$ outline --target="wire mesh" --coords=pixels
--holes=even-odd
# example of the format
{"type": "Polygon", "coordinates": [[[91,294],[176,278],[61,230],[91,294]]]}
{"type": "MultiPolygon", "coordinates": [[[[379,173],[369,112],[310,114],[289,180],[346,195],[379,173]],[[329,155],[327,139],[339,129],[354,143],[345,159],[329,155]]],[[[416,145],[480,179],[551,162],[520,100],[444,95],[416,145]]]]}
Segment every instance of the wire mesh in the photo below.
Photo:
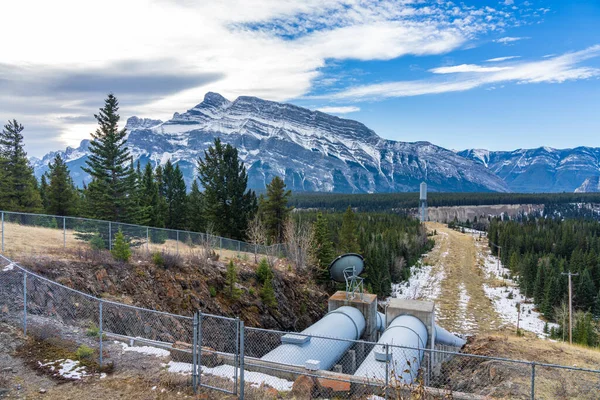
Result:
{"type": "Polygon", "coordinates": [[[575,369],[566,369],[540,365],[536,365],[535,370],[535,399],[558,399],[562,400],[571,399],[590,400],[600,398],[600,374],[592,372],[575,369]]]}
{"type": "Polygon", "coordinates": [[[224,392],[235,394],[238,389],[239,367],[239,321],[235,319],[204,314],[200,314],[199,321],[199,352],[197,360],[200,367],[201,374],[199,381],[200,386],[215,389],[224,392]]]}
{"type": "Polygon", "coordinates": [[[22,321],[23,311],[23,293],[24,285],[23,272],[14,265],[10,260],[0,257],[0,320],[13,322],[22,321]]]}

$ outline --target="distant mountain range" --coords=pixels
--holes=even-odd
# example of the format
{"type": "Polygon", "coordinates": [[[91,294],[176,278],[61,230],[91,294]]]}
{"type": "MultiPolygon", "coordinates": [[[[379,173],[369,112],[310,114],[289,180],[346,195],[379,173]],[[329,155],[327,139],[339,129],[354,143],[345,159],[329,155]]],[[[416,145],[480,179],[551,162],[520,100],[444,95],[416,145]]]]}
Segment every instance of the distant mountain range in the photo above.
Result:
{"type": "Polygon", "coordinates": [[[456,153],[461,156],[474,161],[483,166],[505,181],[511,191],[516,192],[572,192],[579,188],[588,178],[597,177],[600,173],[600,148],[584,147],[578,147],[571,149],[555,149],[547,147],[542,147],[534,149],[520,149],[513,151],[490,151],[479,149],[466,150],[456,153]]]}
{"type": "MultiPolygon", "coordinates": [[[[535,192],[574,191],[588,178],[600,175],[598,159],[600,149],[584,148],[561,150],[543,148],[510,152],[494,152],[483,150],[467,150],[456,152],[425,142],[401,142],[384,139],[361,123],[293,105],[244,96],[231,101],[216,93],[208,92],[201,103],[183,113],[175,113],[172,119],[165,121],[132,117],[127,120],[128,142],[134,161],[152,165],[163,164],[169,159],[179,164],[189,188],[195,176],[197,161],[217,137],[236,147],[248,170],[250,187],[261,190],[275,176],[281,176],[292,191],[316,191],[346,193],[359,193],[417,191],[420,183],[426,181],[430,191],[500,191],[535,192]]],[[[76,184],[81,186],[91,179],[81,169],[88,157],[89,140],[83,140],[78,148],[69,148],[60,152],[66,160],[76,184]]],[[[41,159],[31,158],[37,177],[41,176],[56,153],[51,151],[41,159]]]]}

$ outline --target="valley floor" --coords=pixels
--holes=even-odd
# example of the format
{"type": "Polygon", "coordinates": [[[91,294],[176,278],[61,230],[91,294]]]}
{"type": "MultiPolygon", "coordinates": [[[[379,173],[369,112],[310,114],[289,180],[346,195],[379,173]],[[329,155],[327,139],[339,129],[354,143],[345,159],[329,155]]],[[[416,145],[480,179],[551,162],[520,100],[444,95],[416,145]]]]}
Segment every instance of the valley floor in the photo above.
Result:
{"type": "Polygon", "coordinates": [[[451,229],[444,224],[429,222],[427,226],[429,232],[434,234],[436,244],[432,251],[422,257],[422,266],[413,267],[413,273],[409,281],[394,286],[392,296],[397,297],[434,301],[436,305],[436,319],[441,326],[453,332],[465,335],[491,334],[504,326],[515,330],[518,316],[517,303],[521,303],[520,328],[543,336],[545,322],[535,310],[532,302],[521,295],[515,282],[508,279],[509,273],[491,254],[485,237],[480,237],[479,232],[462,233],[451,229]]]}

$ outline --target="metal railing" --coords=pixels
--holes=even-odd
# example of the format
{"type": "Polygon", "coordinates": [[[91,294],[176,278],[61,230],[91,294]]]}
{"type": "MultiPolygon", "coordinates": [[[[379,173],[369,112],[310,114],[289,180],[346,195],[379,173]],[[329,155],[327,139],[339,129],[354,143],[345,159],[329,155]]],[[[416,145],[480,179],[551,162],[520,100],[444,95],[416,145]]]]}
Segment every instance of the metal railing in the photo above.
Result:
{"type": "MultiPolygon", "coordinates": [[[[0,255],[0,321],[20,325],[26,334],[50,337],[64,337],[93,349],[99,366],[109,365],[118,359],[120,368],[127,368],[123,357],[143,363],[156,356],[168,372],[186,375],[193,390],[225,392],[242,398],[262,398],[272,396],[273,392],[288,393],[291,398],[389,399],[417,398],[492,399],[597,399],[600,392],[600,370],[557,365],[463,353],[450,350],[383,345],[367,341],[341,339],[333,337],[294,333],[294,339],[332,342],[323,348],[345,348],[331,368],[315,369],[284,351],[281,361],[266,361],[263,357],[284,343],[282,338],[290,332],[248,327],[241,320],[197,312],[192,316],[182,316],[102,299],[73,289],[27,270],[6,257],[0,255]],[[377,350],[379,357],[368,357],[377,350]]],[[[302,351],[300,345],[292,351],[302,351]]]]}
{"type": "Polygon", "coordinates": [[[285,244],[264,245],[254,244],[205,233],[162,228],[84,218],[0,211],[0,253],[14,255],[21,253],[48,253],[86,245],[111,250],[117,233],[121,231],[132,248],[153,252],[164,251],[175,254],[193,253],[199,247],[208,247],[221,257],[233,254],[242,256],[263,255],[274,257],[285,256],[285,244]]]}

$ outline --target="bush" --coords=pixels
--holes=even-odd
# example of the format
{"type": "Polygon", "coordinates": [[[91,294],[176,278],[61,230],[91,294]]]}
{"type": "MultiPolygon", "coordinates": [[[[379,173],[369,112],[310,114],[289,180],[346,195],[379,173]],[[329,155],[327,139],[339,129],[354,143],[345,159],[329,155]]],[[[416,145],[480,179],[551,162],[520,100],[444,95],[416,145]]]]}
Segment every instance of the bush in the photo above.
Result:
{"type": "Polygon", "coordinates": [[[273,277],[273,273],[271,269],[268,264],[268,262],[266,258],[262,258],[259,263],[256,273],[257,279],[261,284],[264,284],[268,279],[272,279],[273,277]]]}
{"type": "Polygon", "coordinates": [[[272,282],[272,278],[269,277],[265,282],[261,290],[260,294],[263,304],[270,308],[275,307],[277,303],[272,282]]]}
{"type": "Polygon", "coordinates": [[[152,260],[154,264],[158,267],[160,267],[164,266],[164,259],[162,255],[162,253],[157,251],[152,254],[152,260]]]}
{"type": "Polygon", "coordinates": [[[91,337],[98,337],[99,335],[99,327],[94,324],[91,324],[86,331],[86,336],[91,337]]]}
{"type": "Polygon", "coordinates": [[[93,250],[101,250],[106,249],[106,245],[104,240],[101,235],[97,232],[91,237],[90,241],[90,245],[93,250]]]}
{"type": "Polygon", "coordinates": [[[94,350],[91,348],[85,345],[81,345],[76,351],[76,355],[79,361],[87,361],[91,360],[94,354],[94,350]]]}
{"type": "Polygon", "coordinates": [[[240,295],[240,289],[236,287],[238,280],[238,274],[235,265],[231,259],[227,267],[226,280],[226,289],[228,294],[231,299],[238,299],[240,295]]]}
{"type": "Polygon", "coordinates": [[[115,260],[120,261],[128,262],[131,256],[131,252],[130,247],[123,234],[120,229],[115,236],[115,242],[113,248],[111,252],[115,260]]]}
{"type": "Polygon", "coordinates": [[[214,288],[216,287],[210,286],[209,289],[210,297],[216,297],[217,293],[216,289],[214,288]]]}

